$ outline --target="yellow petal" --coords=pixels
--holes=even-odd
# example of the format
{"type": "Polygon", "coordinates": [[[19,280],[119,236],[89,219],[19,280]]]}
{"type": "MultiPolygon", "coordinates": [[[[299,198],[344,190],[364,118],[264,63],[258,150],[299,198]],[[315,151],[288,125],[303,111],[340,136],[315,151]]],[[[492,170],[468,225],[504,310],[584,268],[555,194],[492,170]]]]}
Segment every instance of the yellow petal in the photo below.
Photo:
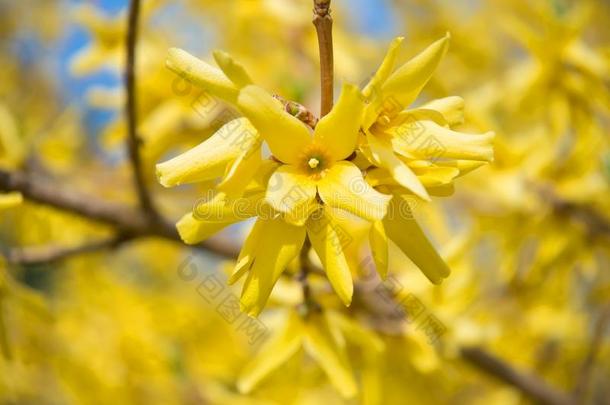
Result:
{"type": "Polygon", "coordinates": [[[217,221],[213,222],[200,220],[196,219],[193,213],[188,213],[181,218],[176,225],[176,227],[181,238],[185,243],[191,245],[196,244],[210,237],[235,222],[219,222],[217,221]]]}
{"type": "Polygon", "coordinates": [[[215,51],[213,54],[216,61],[218,65],[226,76],[240,89],[244,87],[253,83],[243,66],[234,61],[232,57],[228,54],[224,52],[220,51],[215,51]]]}
{"type": "Polygon", "coordinates": [[[377,271],[382,279],[386,280],[388,269],[388,241],[384,226],[382,221],[377,221],[372,224],[369,236],[372,254],[376,267],[377,271]]]}
{"type": "Polygon", "coordinates": [[[0,210],[11,208],[21,204],[23,202],[23,198],[21,194],[17,192],[11,192],[6,194],[0,194],[0,210]]]}
{"type": "Polygon", "coordinates": [[[268,220],[258,219],[263,222],[261,232],[265,236],[264,243],[259,243],[254,254],[253,263],[243,287],[240,303],[241,310],[252,316],[257,316],[263,309],[276,282],[286,267],[299,253],[304,242],[305,234],[305,228],[291,225],[280,219],[274,219],[268,220]]]}
{"type": "Polygon", "coordinates": [[[261,191],[234,198],[229,198],[225,193],[218,193],[211,195],[207,195],[196,202],[193,210],[193,214],[195,218],[201,221],[214,222],[238,222],[256,216],[264,216],[269,214],[264,211],[264,195],[261,191]]]}
{"type": "Polygon", "coordinates": [[[437,111],[442,114],[445,119],[450,126],[459,125],[464,123],[464,101],[462,97],[455,96],[433,100],[421,106],[422,109],[427,109],[437,111]]]}
{"type": "Polygon", "coordinates": [[[362,121],[362,116],[365,104],[364,99],[360,91],[356,86],[345,84],[339,99],[329,114],[322,118],[317,125],[314,134],[314,141],[318,144],[324,146],[329,151],[331,159],[335,161],[344,159],[351,155],[355,150],[362,121]]]}
{"type": "Polygon", "coordinates": [[[386,217],[383,222],[388,236],[409,258],[424,274],[432,283],[439,284],[450,274],[450,270],[426,236],[416,221],[412,216],[404,214],[405,206],[400,206],[409,202],[399,197],[394,197],[390,204],[390,211],[393,215],[386,217]]]}
{"type": "Polygon", "coordinates": [[[166,64],[168,68],[176,73],[183,79],[201,87],[217,97],[230,102],[235,102],[238,94],[238,90],[234,84],[224,75],[222,71],[189,54],[188,52],[175,48],[169,50],[166,64]]]}
{"type": "Polygon", "coordinates": [[[323,266],[331,285],[339,297],[347,307],[351,304],[353,292],[353,285],[352,276],[344,252],[345,244],[351,242],[349,233],[334,221],[333,217],[329,214],[328,210],[322,209],[308,219],[307,226],[307,234],[323,266]]]}
{"type": "Polygon", "coordinates": [[[256,250],[263,236],[261,231],[264,227],[264,222],[258,220],[253,226],[250,232],[245,240],[239,255],[237,259],[235,267],[231,275],[228,280],[228,284],[231,285],[240,279],[246,272],[250,270],[252,264],[256,253],[256,250]]]}
{"type": "Polygon", "coordinates": [[[170,160],[157,165],[156,170],[160,183],[167,187],[213,179],[223,175],[228,164],[238,158],[245,148],[258,142],[258,135],[247,119],[240,118],[229,122],[208,139],[202,143],[186,152],[170,160]]]}
{"type": "Polygon", "coordinates": [[[307,176],[294,166],[290,165],[283,165],[277,169],[269,179],[266,195],[266,201],[276,210],[287,215],[294,220],[302,219],[301,223],[307,218],[312,206],[315,204],[316,188],[315,183],[307,176]]]}
{"type": "Polygon", "coordinates": [[[426,201],[430,201],[430,198],[425,188],[417,177],[407,165],[405,164],[395,155],[389,142],[369,133],[367,135],[368,144],[373,158],[379,166],[384,168],[389,171],[392,176],[398,183],[426,201]]]}
{"type": "Polygon", "coordinates": [[[388,202],[391,197],[380,193],[373,189],[364,179],[361,172],[353,163],[345,161],[341,161],[334,164],[317,183],[319,195],[324,202],[332,207],[339,208],[352,213],[362,218],[367,219],[372,221],[381,219],[385,216],[388,202]]]}
{"type": "Polygon", "coordinates": [[[417,97],[434,72],[442,58],[448,50],[450,35],[447,33],[445,37],[435,42],[422,52],[406,63],[392,74],[384,84],[382,90],[384,97],[391,97],[393,101],[404,108],[410,105],[417,97]]]}
{"type": "Polygon", "coordinates": [[[246,394],[252,391],[263,379],[293,356],[301,347],[303,336],[303,328],[302,323],[297,314],[291,311],[284,325],[276,332],[272,335],[261,349],[256,355],[246,366],[241,373],[237,382],[237,386],[240,392],[246,394]]]}
{"type": "Polygon", "coordinates": [[[394,68],[404,37],[398,37],[393,40],[383,61],[376,73],[363,90],[363,93],[366,98],[377,98],[381,90],[381,87],[390,76],[394,68]]]}
{"type": "Polygon", "coordinates": [[[386,130],[392,137],[392,145],[397,152],[405,152],[412,156],[422,159],[436,160],[441,159],[458,159],[484,161],[493,161],[493,140],[495,135],[492,131],[484,134],[470,134],[453,131],[428,119],[415,121],[406,119],[403,125],[390,128],[386,130]]]}
{"type": "Polygon", "coordinates": [[[363,351],[370,350],[378,353],[383,351],[385,349],[385,345],[382,339],[378,337],[375,333],[364,328],[360,322],[355,319],[350,318],[343,314],[335,311],[328,311],[327,314],[329,320],[332,325],[336,325],[340,329],[347,340],[361,347],[363,351]]]}
{"type": "Polygon", "coordinates": [[[248,85],[241,90],[238,101],[238,106],[240,110],[251,122],[258,131],[263,139],[267,142],[274,156],[284,163],[293,164],[298,164],[300,154],[311,142],[311,137],[309,131],[303,123],[285,111],[281,103],[258,86],[248,85]]]}
{"type": "Polygon", "coordinates": [[[257,173],[262,163],[261,152],[261,140],[253,144],[244,151],[241,154],[229,167],[229,169],[222,181],[218,184],[217,189],[231,197],[237,197],[242,195],[248,185],[257,173]]]}
{"type": "Polygon", "coordinates": [[[344,398],[350,398],[356,395],[357,391],[357,386],[353,376],[344,346],[338,343],[333,333],[326,317],[322,314],[314,313],[307,320],[305,327],[306,332],[304,342],[305,349],[310,356],[315,359],[327,375],[330,381],[341,394],[344,398]]]}

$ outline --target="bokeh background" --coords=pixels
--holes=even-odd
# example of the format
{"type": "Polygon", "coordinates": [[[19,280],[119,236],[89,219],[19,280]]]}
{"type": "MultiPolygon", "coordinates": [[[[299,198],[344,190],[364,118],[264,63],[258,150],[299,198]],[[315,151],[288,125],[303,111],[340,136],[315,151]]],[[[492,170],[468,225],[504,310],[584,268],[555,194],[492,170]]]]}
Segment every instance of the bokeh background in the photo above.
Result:
{"type": "MultiPolygon", "coordinates": [[[[241,394],[235,385],[241,370],[262,344],[220,313],[216,298],[200,288],[203,280],[217,279],[224,295],[239,295],[239,287],[226,287],[226,273],[233,262],[200,249],[156,238],[141,238],[50,261],[44,253],[103,240],[112,234],[112,227],[27,199],[22,205],[0,212],[0,402],[10,404],[304,404],[315,403],[452,404],[532,404],[532,396],[467,359],[463,348],[484,348],[519,371],[577,399],[575,403],[610,404],[610,174],[610,3],[599,0],[459,0],[333,0],[337,82],[363,83],[375,70],[393,36],[406,36],[403,62],[449,31],[452,35],[450,51],[416,103],[456,94],[466,101],[466,130],[496,132],[494,163],[456,182],[456,194],[414,207],[414,212],[454,271],[442,286],[432,286],[399,251],[391,250],[391,269],[399,293],[413,297],[445,327],[438,341],[432,342],[417,322],[400,322],[356,304],[348,313],[382,341],[386,349],[372,362],[363,348],[353,347],[349,356],[362,389],[356,399],[343,400],[314,361],[301,354],[285,364],[251,394],[241,394]]],[[[0,0],[0,169],[22,173],[33,180],[101,200],[136,205],[126,150],[123,79],[127,0],[0,0]]],[[[154,164],[200,143],[214,132],[214,119],[192,107],[199,93],[164,67],[167,48],[180,47],[208,61],[214,48],[228,51],[246,66],[256,82],[275,93],[318,111],[318,53],[309,0],[143,0],[137,68],[139,126],[146,179],[164,216],[174,221],[189,209],[206,186],[165,190],[156,183],[154,164]]],[[[291,275],[280,281],[260,322],[271,332],[283,308],[299,304],[301,291],[291,275]]],[[[219,243],[238,246],[251,223],[231,227],[213,239],[219,243]]]]}

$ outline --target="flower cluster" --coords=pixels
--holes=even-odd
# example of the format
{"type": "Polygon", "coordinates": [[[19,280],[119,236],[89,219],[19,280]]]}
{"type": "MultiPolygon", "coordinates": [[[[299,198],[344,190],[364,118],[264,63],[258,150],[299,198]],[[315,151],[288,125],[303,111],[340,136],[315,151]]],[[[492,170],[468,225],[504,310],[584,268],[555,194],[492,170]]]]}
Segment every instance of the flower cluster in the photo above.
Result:
{"type": "Polygon", "coordinates": [[[229,225],[256,216],[256,222],[245,242],[230,279],[232,283],[245,276],[240,305],[243,311],[255,317],[262,311],[275,284],[287,266],[298,257],[307,237],[318,256],[332,287],[345,305],[351,304],[353,292],[353,272],[338,224],[342,216],[361,218],[370,224],[369,240],[378,273],[385,278],[388,262],[388,239],[392,240],[421,270],[434,283],[441,283],[450,270],[412,216],[400,211],[414,199],[429,201],[431,196],[445,196],[451,194],[453,180],[492,160],[493,133],[478,135],[452,131],[450,127],[463,122],[463,99],[456,97],[434,100],[413,109],[407,108],[415,101],[447,50],[450,38],[448,34],[402,66],[395,68],[402,37],[394,40],[385,59],[364,89],[345,83],[333,110],[314,124],[301,122],[282,102],[254,83],[242,65],[223,52],[213,53],[218,69],[179,49],[169,50],[168,67],[182,77],[235,108],[238,113],[207,140],[183,154],[157,165],[157,176],[165,187],[207,181],[217,182],[211,194],[178,222],[177,228],[185,243],[196,244],[229,225]]]}

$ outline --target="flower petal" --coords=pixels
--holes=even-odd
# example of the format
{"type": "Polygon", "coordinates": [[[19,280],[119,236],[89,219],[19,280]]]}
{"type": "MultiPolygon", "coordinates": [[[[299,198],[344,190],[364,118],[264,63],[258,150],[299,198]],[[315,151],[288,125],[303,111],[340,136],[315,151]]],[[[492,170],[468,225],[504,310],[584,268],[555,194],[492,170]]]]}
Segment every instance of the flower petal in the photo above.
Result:
{"type": "Polygon", "coordinates": [[[405,164],[395,155],[389,142],[383,140],[369,133],[367,135],[368,144],[373,158],[379,166],[384,168],[389,171],[393,178],[404,187],[408,189],[421,198],[427,201],[431,200],[425,188],[417,177],[406,164],[405,164]]]}
{"type": "Polygon", "coordinates": [[[323,117],[317,125],[314,134],[314,140],[317,144],[322,145],[330,152],[330,156],[333,161],[345,159],[353,153],[356,147],[362,120],[365,103],[362,95],[357,87],[349,84],[345,84],[340,97],[337,103],[333,108],[330,113],[323,117]]]}
{"type": "Polygon", "coordinates": [[[275,99],[260,87],[250,85],[241,89],[238,101],[238,106],[240,110],[251,122],[268,144],[274,156],[284,163],[297,164],[301,151],[311,143],[311,137],[309,131],[303,123],[286,112],[279,101],[275,99]]]}
{"type": "Polygon", "coordinates": [[[270,338],[250,362],[245,367],[241,373],[237,382],[237,386],[240,392],[246,394],[250,392],[268,375],[283,364],[296,353],[300,349],[303,338],[303,326],[298,314],[292,311],[288,315],[284,325],[277,331],[270,338]]]}
{"type": "Polygon", "coordinates": [[[208,139],[202,143],[186,152],[170,160],[157,165],[156,170],[160,182],[164,187],[169,187],[212,179],[222,176],[228,164],[239,157],[245,147],[258,141],[258,135],[246,118],[240,118],[229,122],[208,139]]]}
{"type": "Polygon", "coordinates": [[[337,224],[327,210],[322,209],[310,217],[307,223],[307,234],[324,268],[330,283],[339,297],[347,307],[351,304],[353,292],[353,284],[352,275],[347,261],[344,252],[345,243],[350,241],[349,236],[344,229],[337,224]]]}
{"type": "Polygon", "coordinates": [[[278,218],[269,220],[259,219],[262,223],[261,234],[265,234],[265,242],[258,245],[253,259],[253,263],[243,287],[240,302],[241,311],[256,317],[263,309],[276,282],[287,266],[299,253],[304,242],[305,234],[305,228],[291,225],[278,218]]]}
{"type": "Polygon", "coordinates": [[[369,236],[372,254],[376,267],[377,271],[382,279],[385,280],[387,276],[388,268],[388,241],[385,229],[382,221],[377,221],[372,224],[369,236]]]}
{"type": "Polygon", "coordinates": [[[196,219],[193,213],[186,214],[177,222],[176,227],[181,238],[186,244],[193,245],[205,240],[226,227],[238,221],[238,220],[231,222],[219,222],[205,221],[196,219]]]}
{"type": "Polygon", "coordinates": [[[395,65],[404,37],[398,37],[393,40],[383,61],[373,77],[366,86],[363,91],[364,96],[369,99],[374,98],[380,95],[381,88],[385,82],[391,75],[395,65]]]}
{"type": "Polygon", "coordinates": [[[435,42],[422,52],[406,63],[392,74],[384,84],[382,90],[384,97],[391,97],[393,101],[404,108],[410,105],[417,97],[434,72],[442,58],[448,50],[450,36],[448,32],[445,37],[435,42]]]}
{"type": "Polygon", "coordinates": [[[305,332],[304,347],[308,354],[313,357],[325,372],[331,382],[344,398],[349,398],[355,396],[357,392],[357,388],[344,345],[338,343],[329,324],[328,320],[324,314],[314,313],[309,317],[305,326],[305,332]]]}
{"type": "Polygon", "coordinates": [[[464,99],[457,96],[453,96],[440,99],[436,99],[424,104],[419,108],[437,111],[442,114],[445,119],[450,126],[459,125],[464,123],[464,99]]]}
{"type": "Polygon", "coordinates": [[[221,182],[217,186],[218,190],[225,193],[230,197],[237,197],[242,195],[248,185],[257,173],[262,164],[261,151],[261,140],[253,144],[244,151],[241,154],[229,167],[227,173],[221,182]]]}
{"type": "Polygon", "coordinates": [[[383,221],[388,237],[395,243],[424,274],[432,283],[439,284],[450,274],[450,270],[426,236],[416,221],[413,217],[402,212],[408,202],[397,196],[390,202],[390,209],[393,215],[386,217],[383,221]]]}
{"type": "Polygon", "coordinates": [[[243,66],[233,60],[233,59],[228,53],[220,51],[215,51],[213,55],[216,62],[226,76],[232,81],[234,85],[241,89],[242,88],[253,83],[243,66]]]}
{"type": "Polygon", "coordinates": [[[166,66],[171,70],[178,74],[181,78],[196,85],[208,91],[215,96],[230,102],[235,102],[238,95],[238,89],[220,70],[193,56],[184,50],[176,48],[173,48],[168,51],[168,57],[166,61],[166,66]]]}
{"type": "Polygon", "coordinates": [[[312,207],[315,205],[316,187],[315,183],[307,176],[301,173],[295,166],[289,165],[283,165],[276,170],[272,175],[269,181],[266,193],[266,200],[275,210],[288,215],[292,222],[304,222],[308,217],[312,207]]]}
{"type": "Polygon", "coordinates": [[[392,144],[394,149],[401,154],[406,153],[421,159],[435,160],[440,159],[458,159],[482,161],[493,161],[493,140],[495,135],[492,131],[484,134],[470,134],[454,131],[428,119],[415,120],[406,118],[403,125],[401,125],[386,129],[386,132],[392,135],[392,144]]]}
{"type": "Polygon", "coordinates": [[[327,204],[333,207],[342,209],[352,213],[362,218],[367,219],[372,221],[381,219],[385,216],[388,202],[391,197],[380,193],[373,189],[364,179],[360,170],[353,163],[345,161],[341,161],[336,163],[326,172],[324,177],[317,182],[318,192],[322,200],[327,204]]]}

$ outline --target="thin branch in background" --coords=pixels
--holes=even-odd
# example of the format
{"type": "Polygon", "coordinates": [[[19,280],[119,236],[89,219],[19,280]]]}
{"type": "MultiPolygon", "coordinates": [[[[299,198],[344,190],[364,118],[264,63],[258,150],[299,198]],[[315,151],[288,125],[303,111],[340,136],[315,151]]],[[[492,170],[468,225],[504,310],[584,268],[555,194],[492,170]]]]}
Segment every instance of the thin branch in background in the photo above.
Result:
{"type": "Polygon", "coordinates": [[[128,16],[128,23],[126,43],[126,57],[125,88],[127,97],[126,102],[126,117],[128,130],[127,143],[129,156],[133,171],[134,181],[138,196],[139,202],[141,207],[147,215],[156,220],[158,216],[151,197],[147,188],[139,149],[141,144],[141,140],[137,133],[137,108],[136,85],[136,49],[138,37],[138,30],[140,10],[140,0],[131,0],[128,16]]]}
{"type": "Polygon", "coordinates": [[[472,365],[488,374],[517,388],[528,396],[542,404],[549,405],[575,405],[576,403],[568,394],[564,393],[549,385],[539,377],[535,375],[519,371],[505,362],[505,361],[487,352],[483,349],[478,347],[465,347],[460,349],[461,357],[472,365]]]}
{"type": "Polygon", "coordinates": [[[600,313],[595,325],[590,343],[588,347],[589,350],[581,367],[579,375],[576,380],[577,381],[573,392],[574,398],[580,403],[585,403],[593,373],[595,362],[599,353],[603,339],[610,322],[610,304],[607,304],[600,313]]]}
{"type": "Polygon", "coordinates": [[[331,14],[331,0],[314,0],[314,16],[313,23],[316,29],[318,39],[320,58],[321,94],[321,118],[330,112],[333,106],[334,90],[334,66],[333,45],[332,28],[333,22],[331,14]]]}
{"type": "Polygon", "coordinates": [[[76,256],[108,249],[113,249],[132,238],[120,235],[73,247],[55,247],[33,248],[16,248],[9,252],[7,259],[10,264],[30,266],[53,263],[76,256]]]}
{"type": "MultiPolygon", "coordinates": [[[[0,191],[20,191],[25,198],[31,201],[46,205],[115,227],[117,233],[130,236],[134,238],[139,237],[155,236],[175,241],[182,242],[173,223],[162,220],[153,221],[140,210],[135,209],[111,202],[104,201],[96,197],[82,195],[69,191],[63,190],[58,186],[46,181],[36,181],[30,178],[23,173],[0,170],[0,191]]],[[[236,258],[239,251],[238,247],[213,239],[211,239],[193,247],[203,249],[223,258],[236,258]]]]}
{"type": "MultiPolygon", "coordinates": [[[[485,373],[515,387],[531,398],[541,403],[551,405],[576,405],[570,395],[549,385],[539,376],[519,371],[507,362],[497,357],[480,347],[463,347],[459,349],[461,358],[485,373]]],[[[368,313],[373,314],[374,328],[380,333],[392,336],[399,336],[404,334],[405,328],[409,325],[406,312],[395,310],[400,305],[394,296],[392,300],[386,300],[379,294],[375,290],[371,291],[370,287],[359,282],[355,287],[360,299],[354,305],[363,305],[368,313]]]]}

